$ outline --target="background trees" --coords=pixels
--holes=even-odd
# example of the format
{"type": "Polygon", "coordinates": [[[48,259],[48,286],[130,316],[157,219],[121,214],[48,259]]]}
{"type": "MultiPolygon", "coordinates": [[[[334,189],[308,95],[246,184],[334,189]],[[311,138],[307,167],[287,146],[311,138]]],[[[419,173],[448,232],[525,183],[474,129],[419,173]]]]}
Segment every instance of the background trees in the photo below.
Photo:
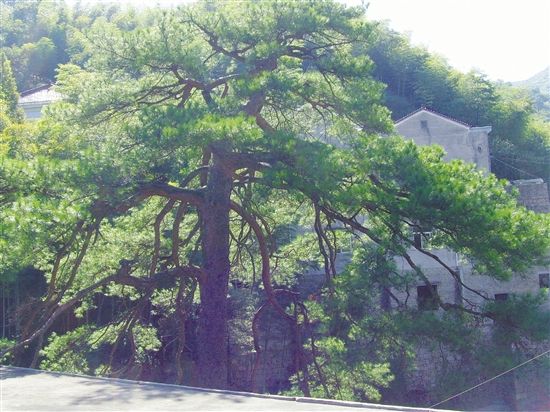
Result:
{"type": "MultiPolygon", "coordinates": [[[[406,37],[389,29],[380,23],[373,30],[368,46],[362,45],[356,48],[374,61],[373,72],[374,77],[387,85],[383,102],[390,108],[394,121],[424,105],[454,118],[460,119],[474,126],[485,125],[493,126],[491,137],[494,173],[501,178],[514,179],[541,177],[547,182],[550,177],[550,129],[546,107],[548,98],[546,71],[533,77],[532,83],[518,81],[517,85],[525,88],[521,92],[509,84],[490,83],[482,73],[460,73],[450,67],[443,57],[432,55],[422,48],[412,46],[406,37]]],[[[77,4],[71,9],[62,2],[41,1],[17,2],[2,0],[3,22],[0,32],[0,45],[12,63],[19,90],[23,91],[44,83],[54,83],[56,66],[70,61],[79,65],[84,63],[87,57],[76,39],[96,21],[106,20],[124,31],[136,27],[144,17],[132,10],[125,10],[116,5],[103,4],[88,6],[77,4]]]]}
{"type": "MultiPolygon", "coordinates": [[[[389,383],[390,346],[368,352],[360,351],[369,338],[382,345],[391,335],[372,332],[390,318],[367,320],[359,309],[361,296],[372,304],[380,288],[399,287],[404,280],[390,271],[390,256],[402,256],[410,261],[412,279],[427,279],[407,254],[410,230],[418,225],[433,226],[437,245],[449,247],[473,260],[479,273],[505,279],[543,255],[548,247],[548,220],[518,207],[501,182],[459,162],[443,163],[438,148],[420,149],[397,138],[377,136],[391,133],[390,113],[382,104],[383,85],[372,78],[373,62],[364,52],[380,33],[364,19],[363,11],[328,1],[284,2],[204,3],[171,11],[153,10],[128,20],[106,10],[94,22],[93,11],[77,16],[71,44],[73,61],[58,68],[57,88],[66,98],[49,109],[49,115],[36,127],[9,127],[2,135],[2,187],[0,205],[7,242],[2,243],[2,273],[16,273],[28,264],[44,271],[48,282],[42,298],[23,302],[15,349],[10,350],[16,362],[115,375],[162,377],[167,358],[175,360],[177,370],[169,379],[214,387],[228,387],[228,340],[235,331],[228,326],[230,281],[248,284],[256,299],[250,306],[257,310],[249,321],[255,352],[265,350],[257,335],[269,307],[292,329],[294,368],[297,386],[303,393],[335,396],[337,386],[349,397],[377,399],[377,389],[389,383]],[[332,339],[320,339],[316,354],[314,311],[292,287],[296,274],[318,264],[325,268],[327,305],[354,311],[347,320],[331,313],[329,332],[338,321],[348,321],[332,339]],[[384,252],[375,266],[361,253],[349,277],[336,277],[336,253],[348,241],[384,252]],[[67,312],[80,317],[67,334],[50,335],[67,312]],[[340,382],[348,365],[359,381],[340,382]],[[327,381],[322,369],[327,368],[336,378],[327,381]],[[312,362],[322,357],[338,363],[312,362]],[[308,350],[301,345],[311,339],[308,350]]],[[[411,86],[407,70],[399,72],[398,98],[441,99],[432,85],[451,88],[450,94],[474,100],[482,92],[492,97],[491,85],[476,75],[448,80],[444,61],[408,50],[406,43],[387,34],[386,39],[414,57],[405,67],[415,67],[415,86],[411,86]],[[431,71],[437,72],[438,83],[430,82],[431,71]]],[[[435,301],[447,313],[496,319],[496,314],[484,307],[460,307],[449,302],[435,301]]],[[[511,326],[526,329],[512,319],[511,326]]]]}
{"type": "Polygon", "coordinates": [[[0,111],[1,109],[0,118],[0,132],[12,122],[20,119],[20,115],[17,108],[18,96],[17,88],[11,67],[11,63],[7,58],[3,52],[0,52],[0,111]]]}

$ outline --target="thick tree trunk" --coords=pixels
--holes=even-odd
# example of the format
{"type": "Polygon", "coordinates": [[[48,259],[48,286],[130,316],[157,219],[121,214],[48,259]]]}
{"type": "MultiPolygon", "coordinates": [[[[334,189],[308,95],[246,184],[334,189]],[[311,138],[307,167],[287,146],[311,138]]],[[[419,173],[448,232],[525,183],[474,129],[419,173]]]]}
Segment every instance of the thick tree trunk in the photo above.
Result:
{"type": "Polygon", "coordinates": [[[232,180],[230,174],[225,171],[222,164],[223,160],[214,154],[209,172],[204,204],[200,211],[203,261],[203,276],[200,283],[200,293],[201,301],[197,335],[198,341],[198,357],[197,368],[200,386],[211,388],[226,388],[228,371],[227,342],[228,335],[227,320],[227,298],[230,267],[229,258],[229,227],[230,197],[232,186],[232,180]]]}

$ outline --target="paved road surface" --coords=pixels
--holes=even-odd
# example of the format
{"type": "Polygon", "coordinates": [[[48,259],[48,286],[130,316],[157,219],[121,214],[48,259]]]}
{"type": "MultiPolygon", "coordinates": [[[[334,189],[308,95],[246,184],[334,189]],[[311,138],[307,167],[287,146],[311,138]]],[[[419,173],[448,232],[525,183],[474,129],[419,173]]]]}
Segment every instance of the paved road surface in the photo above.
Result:
{"type": "Polygon", "coordinates": [[[352,411],[357,412],[422,411],[422,409],[392,407],[364,404],[326,404],[308,401],[303,398],[261,397],[250,394],[196,389],[179,386],[111,379],[106,379],[47,372],[21,368],[0,367],[0,411],[124,411],[281,411],[285,412],[300,411],[352,411]]]}

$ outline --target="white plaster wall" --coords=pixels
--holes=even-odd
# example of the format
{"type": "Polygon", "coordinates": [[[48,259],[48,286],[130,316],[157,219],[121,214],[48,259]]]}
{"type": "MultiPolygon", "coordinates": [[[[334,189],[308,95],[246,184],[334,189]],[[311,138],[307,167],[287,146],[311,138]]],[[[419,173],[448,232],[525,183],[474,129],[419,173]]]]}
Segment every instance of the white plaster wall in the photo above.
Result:
{"type": "Polygon", "coordinates": [[[411,139],[418,145],[422,146],[436,144],[442,147],[446,153],[444,158],[446,161],[457,159],[476,164],[477,168],[488,172],[490,168],[488,138],[489,127],[475,127],[471,128],[427,111],[421,111],[397,123],[395,128],[398,133],[407,139],[411,139]]]}
{"type": "MultiPolygon", "coordinates": [[[[483,291],[489,298],[493,299],[495,294],[500,294],[504,293],[513,294],[524,294],[526,293],[537,294],[541,291],[539,284],[539,273],[550,273],[550,266],[534,266],[523,274],[515,274],[509,281],[501,281],[485,276],[474,274],[470,271],[466,271],[463,275],[463,280],[465,284],[477,290],[483,291]]],[[[467,290],[463,290],[463,294],[464,298],[477,304],[482,304],[483,300],[482,298],[467,290]]],[[[550,301],[547,296],[543,309],[550,310],[550,301]]]]}
{"type": "Polygon", "coordinates": [[[46,105],[44,104],[21,104],[20,106],[23,110],[25,118],[28,120],[38,120],[41,116],[42,108],[46,105]]]}

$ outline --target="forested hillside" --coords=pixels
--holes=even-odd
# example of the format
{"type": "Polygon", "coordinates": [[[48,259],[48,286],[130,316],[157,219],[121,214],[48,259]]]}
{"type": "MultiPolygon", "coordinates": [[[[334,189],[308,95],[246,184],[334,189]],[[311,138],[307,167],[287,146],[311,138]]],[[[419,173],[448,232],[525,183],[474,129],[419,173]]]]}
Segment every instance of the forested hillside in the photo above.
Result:
{"type": "MultiPolygon", "coordinates": [[[[503,372],[534,356],[533,349],[549,342],[548,283],[536,283],[534,293],[511,294],[505,301],[483,291],[480,280],[497,284],[546,264],[550,243],[550,216],[521,207],[506,182],[461,161],[445,162],[440,147],[420,147],[393,134],[393,121],[423,105],[476,126],[492,125],[493,167],[499,178],[548,178],[549,127],[538,115],[527,92],[489,81],[480,73],[458,73],[441,58],[411,45],[405,37],[369,20],[363,7],[348,7],[336,1],[204,1],[169,10],[132,10],[106,5],[69,7],[58,1],[2,1],[0,103],[0,252],[1,317],[0,362],[53,370],[230,389],[419,405],[424,407],[503,372]],[[24,122],[16,107],[17,92],[51,82],[65,98],[49,106],[40,121],[24,122]],[[440,361],[428,394],[420,396],[408,382],[418,347],[432,349],[440,361]],[[453,292],[439,295],[422,262],[429,261],[453,292]],[[438,256],[436,250],[450,251],[451,265],[438,256]],[[460,270],[457,255],[468,265],[469,279],[460,270]]],[[[444,406],[463,407],[462,398],[444,406]]]]}
{"type": "MultiPolygon", "coordinates": [[[[419,108],[425,106],[475,126],[491,125],[493,129],[491,136],[492,169],[497,176],[513,180],[539,177],[550,181],[550,136],[548,84],[548,70],[532,77],[538,83],[528,82],[517,83],[518,87],[489,81],[481,72],[461,73],[450,66],[443,57],[432,54],[422,48],[411,45],[406,37],[379,24],[367,48],[362,48],[357,52],[367,54],[374,63],[374,73],[376,78],[387,85],[384,102],[392,112],[392,119],[397,119],[419,108]]],[[[103,3],[92,6],[77,5],[71,9],[62,2],[42,1],[19,1],[2,0],[2,25],[0,33],[0,45],[9,60],[20,92],[45,83],[54,83],[57,65],[69,62],[82,64],[87,60],[76,40],[82,31],[92,26],[97,19],[111,21],[121,28],[129,29],[138,24],[138,14],[134,11],[103,3]]]]}
{"type": "Polygon", "coordinates": [[[511,83],[513,86],[527,90],[528,90],[532,97],[534,104],[535,110],[541,114],[546,120],[550,121],[550,66],[540,72],[525,80],[511,83]]]}
{"type": "Polygon", "coordinates": [[[548,67],[525,80],[515,82],[511,83],[515,86],[522,87],[531,90],[537,90],[541,93],[546,95],[550,95],[550,67],[548,67]]]}

